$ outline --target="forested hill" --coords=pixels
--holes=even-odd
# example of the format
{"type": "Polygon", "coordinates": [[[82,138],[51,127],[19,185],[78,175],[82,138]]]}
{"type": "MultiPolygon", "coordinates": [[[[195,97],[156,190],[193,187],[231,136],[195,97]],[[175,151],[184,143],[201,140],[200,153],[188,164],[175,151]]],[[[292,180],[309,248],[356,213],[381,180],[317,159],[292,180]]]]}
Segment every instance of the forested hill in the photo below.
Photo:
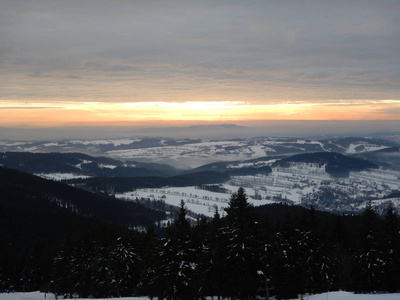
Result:
{"type": "Polygon", "coordinates": [[[154,176],[170,176],[178,174],[180,172],[173,167],[168,165],[155,163],[143,163],[135,161],[130,161],[124,162],[110,158],[104,157],[96,157],[81,153],[43,153],[21,152],[5,152],[0,154],[0,166],[14,169],[33,174],[62,173],[72,173],[77,175],[92,176],[117,177],[131,177],[154,176]]]}
{"type": "Polygon", "coordinates": [[[153,211],[133,202],[125,202],[107,197],[93,194],[64,184],[43,179],[33,175],[10,169],[0,167],[0,290],[12,288],[20,291],[40,289],[43,282],[49,282],[54,257],[65,240],[82,236],[89,241],[96,238],[95,234],[104,239],[105,235],[113,235],[134,234],[134,230],[128,230],[128,226],[149,226],[161,219],[165,219],[165,213],[153,211]]]}
{"type": "MultiPolygon", "coordinates": [[[[7,206],[22,211],[40,212],[43,216],[50,215],[56,212],[63,213],[65,217],[73,215],[119,224],[127,227],[134,226],[147,226],[165,217],[164,213],[154,211],[146,208],[139,204],[132,202],[121,201],[113,198],[94,194],[65,184],[44,179],[33,175],[10,169],[0,167],[0,190],[1,192],[0,203],[3,207],[7,206]]],[[[41,222],[40,218],[37,222],[41,222]]]]}
{"type": "Polygon", "coordinates": [[[95,177],[84,179],[75,179],[67,181],[72,184],[79,184],[92,191],[103,193],[110,194],[110,191],[117,193],[121,193],[131,191],[140,188],[160,188],[164,186],[176,187],[191,186],[196,186],[206,184],[215,184],[222,183],[230,179],[229,174],[223,173],[207,171],[204,172],[200,172],[182,175],[167,177],[139,177],[135,178],[113,177],[95,177]]]}
{"type": "Polygon", "coordinates": [[[348,177],[351,171],[361,171],[371,169],[375,169],[379,167],[377,165],[369,161],[361,159],[343,155],[339,153],[331,152],[319,152],[317,153],[309,153],[294,155],[276,162],[273,166],[286,166],[292,162],[297,163],[301,162],[306,163],[315,163],[325,165],[325,171],[329,174],[335,177],[348,177]]]}
{"type": "Polygon", "coordinates": [[[400,147],[396,146],[397,147],[393,147],[382,149],[375,151],[368,152],[357,154],[357,157],[371,161],[377,164],[382,165],[386,167],[393,167],[399,169],[400,167],[400,147]]]}
{"type": "Polygon", "coordinates": [[[318,152],[316,153],[307,153],[294,155],[287,158],[282,159],[278,161],[274,164],[276,166],[281,165],[283,166],[291,162],[295,162],[314,163],[332,165],[344,167],[352,171],[360,171],[368,169],[374,169],[378,167],[377,165],[368,161],[361,159],[343,155],[339,153],[331,152],[318,152]]]}

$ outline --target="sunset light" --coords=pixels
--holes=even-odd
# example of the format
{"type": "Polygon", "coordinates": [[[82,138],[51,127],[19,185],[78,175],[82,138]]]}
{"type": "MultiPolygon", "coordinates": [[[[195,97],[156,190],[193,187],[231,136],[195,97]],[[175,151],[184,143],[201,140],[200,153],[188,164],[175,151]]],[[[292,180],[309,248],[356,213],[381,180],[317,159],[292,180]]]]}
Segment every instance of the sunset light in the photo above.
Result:
{"type": "Polygon", "coordinates": [[[400,110],[400,101],[390,100],[377,101],[369,100],[370,101],[327,103],[323,104],[317,103],[288,103],[256,105],[244,102],[132,102],[128,103],[86,102],[47,102],[30,104],[22,103],[16,105],[10,102],[0,105],[3,126],[22,126],[27,123],[35,127],[93,125],[105,124],[110,125],[127,125],[132,124],[137,125],[146,124],[150,121],[156,122],[161,121],[167,122],[182,121],[230,122],[252,120],[357,120],[366,119],[375,120],[396,119],[396,111],[400,110]]]}
{"type": "Polygon", "coordinates": [[[363,1],[334,3],[325,1],[319,5],[301,4],[297,1],[258,1],[252,5],[241,2],[223,2],[169,1],[160,3],[135,1],[97,2],[95,10],[93,1],[82,1],[74,7],[52,1],[40,0],[24,6],[17,1],[5,1],[0,12],[0,127],[29,127],[107,125],[150,125],[205,122],[214,123],[271,120],[400,120],[400,76],[398,70],[400,39],[398,27],[399,12],[388,2],[373,1],[373,5],[364,5],[363,1]]]}

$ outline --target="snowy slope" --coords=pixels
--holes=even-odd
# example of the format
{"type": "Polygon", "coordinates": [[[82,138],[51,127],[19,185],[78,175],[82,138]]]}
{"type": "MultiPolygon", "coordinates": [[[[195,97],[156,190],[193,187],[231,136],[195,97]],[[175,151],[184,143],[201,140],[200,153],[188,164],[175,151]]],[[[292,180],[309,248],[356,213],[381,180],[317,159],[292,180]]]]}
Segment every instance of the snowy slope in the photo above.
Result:
{"type": "MultiPolygon", "coordinates": [[[[400,294],[357,294],[341,291],[336,292],[331,292],[322,294],[307,296],[302,297],[305,300],[396,300],[400,299],[400,294]]],[[[54,300],[55,298],[53,294],[46,294],[38,292],[32,292],[28,293],[0,293],[0,300],[44,300],[42,299],[54,300]]],[[[129,297],[125,298],[118,298],[116,299],[133,300],[148,300],[148,297],[129,297]]],[[[62,297],[58,297],[58,299],[62,299],[62,297]]],[[[106,299],[111,300],[111,298],[106,299]]],[[[272,300],[273,298],[269,298],[272,300]]]]}
{"type": "Polygon", "coordinates": [[[348,292],[340,291],[336,292],[333,292],[320,294],[316,295],[306,296],[303,297],[304,300],[396,300],[400,299],[400,294],[356,294],[348,292]]]}

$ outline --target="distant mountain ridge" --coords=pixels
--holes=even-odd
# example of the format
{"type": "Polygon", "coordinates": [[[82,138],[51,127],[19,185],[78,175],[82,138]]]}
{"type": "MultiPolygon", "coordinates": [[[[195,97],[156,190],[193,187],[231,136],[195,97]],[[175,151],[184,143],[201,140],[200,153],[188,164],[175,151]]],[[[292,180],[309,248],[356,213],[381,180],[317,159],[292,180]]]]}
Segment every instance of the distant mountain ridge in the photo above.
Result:
{"type": "MultiPolygon", "coordinates": [[[[182,138],[154,137],[135,137],[120,139],[94,139],[33,142],[24,142],[0,141],[0,152],[67,153],[82,153],[98,157],[106,157],[126,162],[132,161],[146,163],[155,163],[166,164],[181,169],[190,169],[216,162],[248,160],[261,158],[267,156],[278,156],[283,155],[288,156],[302,153],[317,152],[335,152],[346,155],[361,155],[389,148],[400,147],[396,141],[358,137],[335,138],[318,140],[282,137],[266,137],[241,138],[209,139],[189,137],[182,138]]],[[[174,175],[172,168],[163,171],[167,176],[174,175]]],[[[376,156],[375,162],[379,162],[380,157],[386,165],[388,161],[382,156],[376,156]]],[[[128,176],[109,172],[103,176],[128,176]]],[[[142,165],[143,168],[160,171],[160,167],[152,168],[142,165]]],[[[142,175],[154,176],[163,175],[147,173],[142,175]]],[[[210,131],[216,130],[217,126],[211,126],[210,131]]],[[[393,160],[398,167],[400,162],[393,160]]],[[[221,127],[234,125],[220,125],[221,127]]],[[[240,126],[238,130],[244,129],[240,126]]]]}
{"type": "Polygon", "coordinates": [[[250,127],[235,125],[237,124],[213,124],[207,125],[209,124],[205,124],[203,125],[195,125],[186,127],[186,128],[191,129],[216,129],[220,128],[223,129],[246,129],[250,127]]]}

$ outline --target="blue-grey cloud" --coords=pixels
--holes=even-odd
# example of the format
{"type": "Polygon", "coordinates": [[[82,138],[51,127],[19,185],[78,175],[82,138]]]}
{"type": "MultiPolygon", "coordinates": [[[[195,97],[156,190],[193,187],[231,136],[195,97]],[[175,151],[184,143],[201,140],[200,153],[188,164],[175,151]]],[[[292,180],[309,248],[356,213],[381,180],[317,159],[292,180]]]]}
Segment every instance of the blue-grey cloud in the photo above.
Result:
{"type": "MultiPolygon", "coordinates": [[[[207,89],[224,93],[232,87],[254,90],[248,94],[249,101],[263,102],[288,92],[288,88],[298,92],[291,97],[308,98],[396,98],[400,91],[400,1],[393,0],[320,1],[316,0],[292,1],[126,1],[105,1],[85,0],[76,2],[44,0],[31,1],[13,0],[2,0],[0,14],[0,58],[1,78],[25,75],[33,80],[52,78],[78,79],[74,84],[81,84],[80,92],[85,92],[84,87],[112,77],[121,83],[131,81],[132,86],[139,78],[142,82],[162,82],[169,79],[174,81],[167,86],[178,91],[192,89],[193,84],[206,85],[207,89]],[[254,92],[257,88],[266,98],[256,97],[254,92]]],[[[21,78],[7,87],[7,95],[18,93],[17,87],[28,83],[21,78]]],[[[70,83],[53,82],[65,94],[70,83]]],[[[33,84],[48,86],[48,82],[37,82],[33,84]]],[[[86,90],[94,96],[95,92],[86,90]]],[[[0,98],[6,96],[0,92],[0,98]]]]}

